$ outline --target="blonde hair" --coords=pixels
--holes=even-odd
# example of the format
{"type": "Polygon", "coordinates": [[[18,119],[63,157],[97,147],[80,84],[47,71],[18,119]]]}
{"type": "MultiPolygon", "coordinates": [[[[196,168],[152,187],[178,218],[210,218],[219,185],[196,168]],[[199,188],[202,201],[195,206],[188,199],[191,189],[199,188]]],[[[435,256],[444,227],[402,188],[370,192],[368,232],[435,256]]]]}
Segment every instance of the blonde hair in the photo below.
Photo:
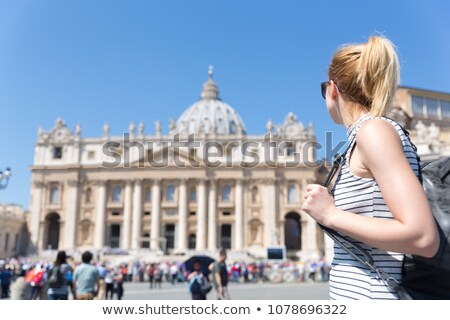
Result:
{"type": "Polygon", "coordinates": [[[387,38],[380,36],[371,36],[366,44],[346,45],[337,50],[332,59],[329,69],[329,79],[335,82],[345,99],[358,104],[365,108],[370,113],[374,116],[381,116],[385,114],[393,99],[399,82],[400,72],[398,58],[393,44],[387,38]]]}

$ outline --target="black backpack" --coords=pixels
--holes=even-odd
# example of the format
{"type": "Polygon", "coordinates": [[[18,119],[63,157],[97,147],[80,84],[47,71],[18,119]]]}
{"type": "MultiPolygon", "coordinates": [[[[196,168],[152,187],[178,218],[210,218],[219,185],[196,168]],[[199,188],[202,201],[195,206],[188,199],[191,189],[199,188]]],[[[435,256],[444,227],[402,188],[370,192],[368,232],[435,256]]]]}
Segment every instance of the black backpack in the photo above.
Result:
{"type": "Polygon", "coordinates": [[[436,221],[440,237],[440,245],[437,254],[431,258],[426,258],[418,256],[405,256],[403,267],[403,277],[401,285],[413,299],[450,299],[450,157],[449,157],[423,165],[421,169],[422,175],[422,183],[436,221]]]}
{"type": "MultiPolygon", "coordinates": [[[[341,235],[336,231],[320,225],[321,229],[358,261],[378,274],[391,290],[398,292],[400,299],[429,300],[433,299],[450,300],[450,156],[433,162],[421,165],[419,172],[419,177],[431,207],[438,228],[440,239],[440,245],[438,251],[434,257],[428,258],[417,256],[405,255],[402,268],[403,276],[400,284],[386,272],[378,268],[370,254],[357,244],[341,235]]],[[[333,162],[333,166],[324,183],[324,187],[329,187],[333,179],[339,172],[345,160],[345,155],[349,149],[351,143],[344,152],[337,155],[333,162]]],[[[406,135],[409,140],[409,132],[402,128],[406,135]]],[[[415,145],[410,141],[412,146],[416,150],[415,145]]]]}

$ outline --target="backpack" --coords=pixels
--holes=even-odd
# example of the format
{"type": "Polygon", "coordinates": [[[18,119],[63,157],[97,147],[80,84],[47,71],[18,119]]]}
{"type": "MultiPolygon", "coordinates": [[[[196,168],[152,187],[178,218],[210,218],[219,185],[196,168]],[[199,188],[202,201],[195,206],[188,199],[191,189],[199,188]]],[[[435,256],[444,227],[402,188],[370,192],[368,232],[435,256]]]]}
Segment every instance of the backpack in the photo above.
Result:
{"type": "Polygon", "coordinates": [[[193,294],[202,294],[206,295],[207,294],[212,290],[212,286],[209,282],[204,279],[202,279],[197,275],[191,279],[189,283],[189,291],[193,294]]]}
{"type": "MultiPolygon", "coordinates": [[[[401,299],[433,300],[431,299],[450,300],[450,156],[430,163],[419,165],[419,178],[429,202],[438,229],[440,240],[440,246],[435,256],[428,258],[405,254],[402,269],[402,280],[400,284],[386,272],[377,267],[371,255],[364,249],[352,241],[344,237],[334,230],[319,225],[325,233],[353,257],[365,266],[376,272],[392,291],[396,291],[401,299]]],[[[333,179],[339,172],[345,159],[345,155],[350,148],[351,142],[345,151],[335,156],[332,167],[324,183],[324,187],[329,187],[333,179]]],[[[409,133],[406,129],[402,128],[415,151],[418,150],[409,137],[409,133]]],[[[416,153],[419,164],[421,159],[416,153]]]]}
{"type": "Polygon", "coordinates": [[[36,271],[32,277],[31,281],[31,285],[33,286],[41,286],[44,279],[43,275],[44,275],[42,271],[37,271],[37,273],[36,271]]]}
{"type": "Polygon", "coordinates": [[[438,251],[434,257],[430,258],[426,258],[418,256],[411,256],[405,255],[403,266],[403,278],[401,284],[413,299],[450,299],[450,156],[421,166],[422,180],[422,184],[432,210],[437,225],[440,238],[440,243],[438,251]]]}
{"type": "Polygon", "coordinates": [[[67,285],[66,273],[62,270],[60,266],[55,266],[50,270],[49,275],[49,277],[47,281],[49,287],[52,288],[61,288],[67,285]]]}

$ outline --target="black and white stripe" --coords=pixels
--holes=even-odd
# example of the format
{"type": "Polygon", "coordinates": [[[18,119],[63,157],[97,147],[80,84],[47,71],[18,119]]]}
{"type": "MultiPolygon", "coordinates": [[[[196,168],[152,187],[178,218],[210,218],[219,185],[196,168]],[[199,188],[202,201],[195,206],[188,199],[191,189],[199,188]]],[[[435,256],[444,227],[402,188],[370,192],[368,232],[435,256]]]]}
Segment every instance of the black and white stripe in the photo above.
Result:
{"type": "MultiPolygon", "coordinates": [[[[332,190],[336,207],[343,210],[373,218],[393,219],[393,215],[389,210],[377,183],[374,178],[364,178],[353,175],[350,171],[348,163],[350,153],[355,143],[355,137],[362,124],[373,117],[364,116],[347,132],[351,145],[345,157],[346,160],[332,190]]],[[[330,274],[330,299],[398,299],[398,294],[390,291],[383,281],[379,279],[376,273],[360,263],[335,243],[334,250],[334,257],[330,274]]],[[[370,253],[379,268],[387,272],[397,280],[401,281],[402,271],[403,254],[388,252],[372,247],[352,239],[370,253]]],[[[401,127],[392,119],[380,117],[395,127],[401,139],[405,156],[415,174],[419,176],[419,166],[414,149],[401,127]]]]}

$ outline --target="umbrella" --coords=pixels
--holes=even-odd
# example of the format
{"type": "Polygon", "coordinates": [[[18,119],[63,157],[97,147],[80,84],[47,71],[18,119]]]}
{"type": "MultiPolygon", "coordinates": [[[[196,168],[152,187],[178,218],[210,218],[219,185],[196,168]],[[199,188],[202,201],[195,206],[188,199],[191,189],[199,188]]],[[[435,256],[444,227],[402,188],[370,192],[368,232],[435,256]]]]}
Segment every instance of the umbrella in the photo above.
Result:
{"type": "Polygon", "coordinates": [[[186,270],[190,272],[194,270],[194,262],[199,261],[201,265],[202,269],[202,273],[207,274],[209,273],[209,268],[208,268],[211,263],[215,262],[215,259],[205,255],[196,255],[189,258],[189,259],[184,262],[186,270]]]}

